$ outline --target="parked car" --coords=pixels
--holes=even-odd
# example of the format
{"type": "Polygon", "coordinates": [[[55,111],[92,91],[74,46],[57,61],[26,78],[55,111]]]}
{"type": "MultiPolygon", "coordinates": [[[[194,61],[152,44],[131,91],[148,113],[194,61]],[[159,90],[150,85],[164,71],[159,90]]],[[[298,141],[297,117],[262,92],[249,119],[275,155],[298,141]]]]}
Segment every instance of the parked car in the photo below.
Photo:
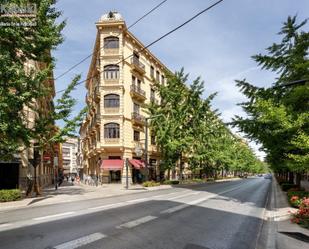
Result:
{"type": "Polygon", "coordinates": [[[264,179],[272,179],[272,175],[270,174],[265,174],[264,177],[264,179]]]}

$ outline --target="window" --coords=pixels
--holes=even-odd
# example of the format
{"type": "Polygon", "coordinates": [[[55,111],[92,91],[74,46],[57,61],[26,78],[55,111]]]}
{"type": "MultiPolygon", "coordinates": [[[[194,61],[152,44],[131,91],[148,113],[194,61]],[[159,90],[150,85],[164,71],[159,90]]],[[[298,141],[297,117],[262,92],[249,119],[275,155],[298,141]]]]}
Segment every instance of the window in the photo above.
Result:
{"type": "Polygon", "coordinates": [[[113,36],[104,38],[104,48],[109,49],[118,49],[119,47],[119,38],[117,37],[111,37],[113,36]]]}
{"type": "Polygon", "coordinates": [[[139,141],[140,139],[140,133],[141,132],[134,130],[134,135],[133,133],[134,141],[139,141]]]}
{"type": "Polygon", "coordinates": [[[137,88],[140,89],[141,89],[141,80],[139,79],[137,79],[137,88]]]}
{"type": "Polygon", "coordinates": [[[160,79],[160,75],[159,71],[156,71],[156,79],[159,83],[160,79]]]}
{"type": "Polygon", "coordinates": [[[133,55],[133,60],[138,62],[139,60],[139,54],[136,52],[134,52],[133,55]]]}
{"type": "Polygon", "coordinates": [[[119,77],[119,66],[117,65],[107,65],[105,66],[104,67],[104,79],[118,79],[119,77]]]}
{"type": "Polygon", "coordinates": [[[163,86],[165,83],[165,79],[164,75],[161,75],[161,82],[163,86]]]}
{"type": "Polygon", "coordinates": [[[119,95],[115,94],[109,94],[104,96],[104,107],[107,108],[118,108],[120,105],[120,99],[119,95]]]}
{"type": "Polygon", "coordinates": [[[120,136],[119,128],[119,124],[115,123],[109,123],[104,125],[104,138],[119,138],[120,136]]]}
{"type": "Polygon", "coordinates": [[[140,105],[139,105],[135,103],[134,102],[133,110],[134,112],[139,114],[140,110],[140,105]]]}
{"type": "Polygon", "coordinates": [[[151,89],[150,94],[150,99],[153,100],[155,99],[155,90],[153,89],[151,89]]]}
{"type": "Polygon", "coordinates": [[[133,74],[132,76],[132,85],[135,85],[136,79],[136,78],[133,74]]]}
{"type": "Polygon", "coordinates": [[[151,145],[155,145],[156,144],[155,140],[155,136],[153,135],[151,135],[151,145]]]}
{"type": "Polygon", "coordinates": [[[154,67],[152,65],[150,68],[150,76],[154,78],[154,67]]]}

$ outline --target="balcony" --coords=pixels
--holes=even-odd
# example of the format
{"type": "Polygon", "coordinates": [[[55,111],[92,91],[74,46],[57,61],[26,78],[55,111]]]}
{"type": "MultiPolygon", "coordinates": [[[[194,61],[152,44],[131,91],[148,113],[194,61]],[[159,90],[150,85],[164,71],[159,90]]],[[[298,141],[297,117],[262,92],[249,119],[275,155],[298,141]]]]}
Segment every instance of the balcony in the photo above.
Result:
{"type": "Polygon", "coordinates": [[[95,102],[99,102],[100,100],[100,90],[98,86],[96,86],[94,92],[94,98],[95,102]]]}
{"type": "Polygon", "coordinates": [[[101,122],[101,117],[100,113],[96,113],[95,116],[95,124],[96,126],[100,126],[101,122]]]}
{"type": "Polygon", "coordinates": [[[131,119],[133,124],[140,125],[144,125],[145,123],[145,117],[136,112],[133,112],[131,115],[131,119]]]}
{"type": "Polygon", "coordinates": [[[135,86],[137,85],[132,84],[130,88],[130,94],[132,97],[132,98],[134,97],[138,99],[139,100],[140,100],[144,101],[146,98],[146,92],[139,87],[135,86]]]}
{"type": "Polygon", "coordinates": [[[85,101],[89,106],[91,102],[91,99],[88,93],[87,93],[85,97],[85,101]]]}
{"type": "Polygon", "coordinates": [[[135,70],[141,74],[145,74],[145,65],[139,61],[139,59],[133,57],[132,59],[131,57],[131,64],[133,68],[133,70],[135,70]]]}

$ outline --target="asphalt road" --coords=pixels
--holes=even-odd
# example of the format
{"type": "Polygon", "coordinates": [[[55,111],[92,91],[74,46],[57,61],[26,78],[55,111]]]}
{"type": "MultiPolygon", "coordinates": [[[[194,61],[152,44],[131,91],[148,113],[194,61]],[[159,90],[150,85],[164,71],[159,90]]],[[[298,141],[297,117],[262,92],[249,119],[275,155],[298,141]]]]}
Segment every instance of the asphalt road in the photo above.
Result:
{"type": "Polygon", "coordinates": [[[229,248],[242,249],[255,249],[261,230],[267,197],[270,187],[270,180],[259,178],[253,178],[221,183],[197,185],[193,187],[176,187],[172,189],[154,191],[115,197],[57,204],[0,212],[0,249],[69,249],[77,248],[136,249],[156,248],[165,249],[225,249],[229,248]]]}

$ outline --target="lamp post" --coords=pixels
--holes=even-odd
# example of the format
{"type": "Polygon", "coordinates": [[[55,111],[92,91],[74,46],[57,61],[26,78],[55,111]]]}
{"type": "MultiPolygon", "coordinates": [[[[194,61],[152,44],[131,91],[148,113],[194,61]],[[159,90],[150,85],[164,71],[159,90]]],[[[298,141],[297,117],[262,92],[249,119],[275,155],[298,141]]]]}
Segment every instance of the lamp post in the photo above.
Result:
{"type": "Polygon", "coordinates": [[[145,162],[145,166],[148,170],[148,120],[161,116],[163,116],[163,114],[157,114],[159,115],[155,115],[145,118],[145,156],[144,154],[145,162]]]}

